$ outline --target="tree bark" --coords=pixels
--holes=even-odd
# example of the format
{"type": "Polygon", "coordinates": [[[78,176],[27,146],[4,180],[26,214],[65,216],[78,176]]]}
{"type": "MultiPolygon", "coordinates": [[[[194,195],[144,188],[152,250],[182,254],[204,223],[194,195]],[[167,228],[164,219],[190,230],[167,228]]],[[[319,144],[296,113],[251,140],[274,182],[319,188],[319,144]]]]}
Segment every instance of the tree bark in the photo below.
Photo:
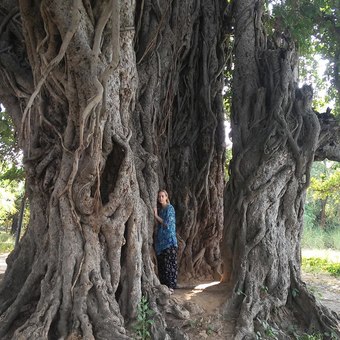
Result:
{"type": "Polygon", "coordinates": [[[186,2],[146,1],[138,2],[136,10],[130,1],[57,1],[51,0],[32,3],[3,1],[1,5],[1,42],[6,51],[0,55],[0,97],[13,119],[24,156],[30,214],[29,226],[19,245],[7,260],[8,268],[0,288],[0,338],[5,339],[70,339],[80,337],[87,339],[123,339],[131,337],[129,325],[136,317],[138,303],[143,295],[147,296],[155,315],[152,330],[154,339],[166,339],[167,327],[163,312],[171,312],[168,290],[159,284],[153,260],[153,209],[159,187],[168,187],[177,211],[181,262],[180,273],[185,277],[218,275],[220,268],[219,243],[222,227],[223,164],[224,140],[221,90],[223,63],[222,32],[223,1],[190,1],[186,2]]]}
{"type": "MultiPolygon", "coordinates": [[[[1,338],[10,338],[55,338],[81,335],[85,338],[127,338],[123,318],[132,319],[136,314],[136,306],[142,296],[141,281],[153,281],[155,274],[142,278],[142,268],[152,268],[149,256],[142,257],[141,247],[148,245],[149,231],[147,222],[151,214],[139,194],[133,151],[130,142],[133,126],[129,123],[137,82],[133,41],[134,10],[122,1],[120,9],[115,2],[107,2],[91,7],[89,3],[50,1],[35,5],[19,1],[20,14],[33,81],[30,87],[24,89],[26,94],[17,113],[16,126],[23,150],[31,215],[29,228],[20,245],[8,260],[8,270],[2,283],[0,311],[2,315],[1,338]]],[[[15,88],[17,72],[8,75],[15,96],[21,89],[15,88]]],[[[16,97],[18,107],[21,98],[16,97]]],[[[8,110],[15,112],[13,105],[8,110]]]]}
{"type": "Polygon", "coordinates": [[[235,69],[233,85],[233,100],[231,125],[232,131],[233,155],[230,167],[230,180],[226,189],[224,207],[224,233],[222,243],[224,267],[223,280],[228,281],[233,285],[233,292],[225,307],[226,315],[236,317],[235,339],[254,338],[254,329],[264,336],[269,329],[276,331],[276,336],[284,338],[288,335],[281,330],[286,329],[298,319],[311,331],[340,333],[335,315],[317,302],[301,279],[301,254],[300,243],[302,231],[305,194],[309,184],[310,168],[316,152],[320,144],[319,136],[321,131],[318,117],[311,108],[312,90],[309,86],[297,89],[295,74],[297,57],[292,43],[283,39],[279,47],[265,38],[261,21],[262,8],[260,3],[249,0],[235,2],[235,69]]]}
{"type": "MultiPolygon", "coordinates": [[[[144,149],[158,156],[159,161],[157,170],[160,186],[168,190],[176,210],[179,247],[179,276],[182,281],[194,278],[210,277],[221,278],[221,265],[219,245],[223,228],[224,152],[225,146],[222,97],[224,54],[222,20],[225,6],[223,1],[216,0],[212,1],[158,2],[148,0],[143,2],[143,12],[138,19],[139,29],[136,42],[137,64],[140,80],[136,110],[136,119],[145,133],[139,140],[144,149]]],[[[145,191],[151,184],[147,183],[145,191]]]]}
{"type": "Polygon", "coordinates": [[[321,127],[320,133],[319,135],[317,148],[315,152],[314,159],[316,161],[321,161],[325,159],[340,162],[340,125],[338,120],[335,116],[331,114],[331,110],[329,108],[323,113],[316,113],[321,127]]]}
{"type": "Polygon", "coordinates": [[[319,216],[320,223],[320,227],[321,229],[325,229],[326,225],[326,207],[328,199],[328,197],[327,197],[324,199],[320,200],[321,210],[319,216]]]}

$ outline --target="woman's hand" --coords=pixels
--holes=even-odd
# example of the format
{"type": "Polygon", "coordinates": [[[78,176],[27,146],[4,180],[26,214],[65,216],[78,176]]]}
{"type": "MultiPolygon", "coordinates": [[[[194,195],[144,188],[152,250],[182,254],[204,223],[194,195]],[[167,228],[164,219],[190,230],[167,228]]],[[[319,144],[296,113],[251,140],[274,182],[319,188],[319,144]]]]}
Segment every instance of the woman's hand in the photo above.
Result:
{"type": "Polygon", "coordinates": [[[157,208],[154,208],[154,214],[156,221],[158,221],[163,227],[167,227],[168,226],[164,223],[163,219],[158,216],[158,212],[157,208]]]}

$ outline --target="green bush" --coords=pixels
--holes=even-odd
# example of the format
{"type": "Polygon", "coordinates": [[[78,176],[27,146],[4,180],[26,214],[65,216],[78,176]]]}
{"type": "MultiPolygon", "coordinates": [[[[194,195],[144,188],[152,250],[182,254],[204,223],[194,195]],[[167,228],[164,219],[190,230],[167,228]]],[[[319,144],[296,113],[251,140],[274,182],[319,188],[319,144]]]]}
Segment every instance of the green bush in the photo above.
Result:
{"type": "Polygon", "coordinates": [[[326,259],[322,258],[313,257],[311,258],[302,258],[302,269],[307,272],[327,272],[336,277],[340,277],[340,263],[334,263],[330,262],[326,259]]]}
{"type": "Polygon", "coordinates": [[[0,232],[0,254],[11,252],[14,248],[14,246],[15,242],[13,236],[9,234],[4,232],[0,232]]]}
{"type": "Polygon", "coordinates": [[[134,326],[134,330],[138,340],[147,340],[151,339],[150,328],[154,322],[151,317],[155,314],[153,310],[149,307],[149,303],[146,297],[142,296],[141,300],[138,305],[137,308],[137,321],[135,325],[134,326]]]}
{"type": "Polygon", "coordinates": [[[311,228],[316,227],[316,219],[315,210],[316,210],[313,203],[315,202],[309,203],[307,202],[305,206],[304,217],[304,224],[305,228],[311,228]]]}

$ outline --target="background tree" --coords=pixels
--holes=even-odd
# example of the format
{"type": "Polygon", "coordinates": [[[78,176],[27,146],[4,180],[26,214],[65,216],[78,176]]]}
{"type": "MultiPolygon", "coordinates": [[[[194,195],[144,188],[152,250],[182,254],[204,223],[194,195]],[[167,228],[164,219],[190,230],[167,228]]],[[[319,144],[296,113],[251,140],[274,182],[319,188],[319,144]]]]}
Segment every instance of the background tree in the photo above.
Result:
{"type": "Polygon", "coordinates": [[[311,184],[307,192],[305,212],[305,223],[302,242],[302,247],[311,249],[328,248],[340,250],[340,205],[339,188],[340,184],[339,167],[339,163],[325,161],[323,162],[314,162],[312,170],[311,184]]]}
{"type": "MultiPolygon", "coordinates": [[[[0,289],[1,337],[5,339],[35,337],[39,339],[69,337],[123,339],[129,336],[127,325],[136,315],[136,308],[142,294],[147,296],[155,313],[155,323],[152,330],[155,339],[164,339],[168,331],[162,312],[170,309],[167,290],[159,284],[152,260],[153,210],[158,187],[167,186],[178,213],[181,264],[180,273],[184,278],[218,275],[220,262],[219,243],[222,227],[222,209],[224,135],[222,100],[222,73],[224,65],[224,33],[222,29],[226,2],[215,0],[176,2],[146,0],[138,3],[109,1],[93,2],[76,0],[72,2],[48,0],[33,3],[1,1],[0,98],[13,119],[23,151],[31,213],[30,224],[19,246],[8,259],[8,269],[0,289]]],[[[300,281],[299,247],[305,190],[309,181],[309,169],[316,150],[320,159],[327,157],[337,159],[339,142],[332,116],[318,117],[310,110],[311,94],[309,86],[297,91],[292,71],[297,60],[289,41],[283,40],[281,46],[268,45],[262,34],[260,5],[249,0],[235,1],[236,32],[235,43],[236,68],[233,89],[233,160],[230,168],[231,180],[226,193],[226,211],[224,249],[224,277],[236,285],[230,304],[238,317],[236,337],[252,334],[254,318],[269,319],[272,309],[289,307],[291,311],[309,310],[316,328],[329,329],[336,322],[328,311],[315,303],[300,281]]]]}
{"type": "Polygon", "coordinates": [[[339,164],[328,162],[318,162],[318,171],[314,170],[315,174],[311,179],[311,185],[309,189],[309,193],[310,199],[313,199],[319,207],[318,215],[316,221],[322,229],[329,229],[339,227],[339,215],[340,193],[340,171],[339,164]]]}
{"type": "Polygon", "coordinates": [[[249,0],[235,2],[234,16],[235,20],[235,69],[233,79],[233,97],[231,121],[233,148],[233,156],[229,170],[230,178],[225,195],[225,226],[222,246],[224,262],[223,279],[233,285],[233,293],[226,306],[226,314],[236,318],[235,339],[252,338],[255,328],[261,330],[267,326],[275,329],[278,337],[288,336],[279,329],[286,329],[298,319],[307,329],[324,332],[339,332],[336,318],[309,293],[301,279],[301,253],[300,244],[302,231],[305,194],[310,181],[310,169],[314,158],[340,160],[339,153],[340,145],[339,126],[329,112],[323,120],[323,115],[316,115],[311,107],[313,92],[310,86],[297,87],[297,57],[292,40],[279,31],[274,34],[274,40],[268,39],[264,34],[262,22],[262,8],[260,3],[249,0]]]}
{"type": "Polygon", "coordinates": [[[0,133],[1,137],[0,142],[0,159],[2,164],[6,162],[10,162],[14,164],[14,165],[18,165],[18,160],[20,159],[18,156],[19,150],[17,140],[15,139],[14,132],[13,124],[10,117],[6,112],[2,110],[2,107],[0,103],[0,133]]]}
{"type": "MultiPolygon", "coordinates": [[[[24,173],[22,167],[20,153],[16,139],[14,137],[14,131],[12,121],[6,112],[2,110],[0,105],[0,187],[0,194],[1,198],[0,211],[0,232],[5,231],[6,234],[9,230],[12,235],[16,235],[15,234],[18,223],[18,219],[24,188],[24,173]]],[[[7,239],[7,234],[2,236],[7,239]]],[[[8,246],[6,245],[6,250],[8,246]]]]}
{"type": "MultiPolygon", "coordinates": [[[[294,40],[300,55],[312,61],[316,55],[322,56],[328,63],[323,81],[323,86],[327,87],[327,94],[328,100],[335,100],[335,106],[334,111],[337,116],[340,111],[340,32],[339,24],[340,10],[336,0],[304,0],[300,1],[287,0],[280,2],[275,1],[271,2],[273,6],[272,26],[279,34],[279,36],[287,34],[294,40]]],[[[300,69],[303,74],[303,63],[300,69]]]]}
{"type": "Polygon", "coordinates": [[[34,338],[38,339],[82,337],[88,339],[123,339],[128,337],[127,325],[135,318],[137,305],[143,295],[147,296],[155,313],[152,331],[156,339],[166,339],[166,324],[161,312],[172,307],[168,302],[169,293],[158,281],[152,260],[153,209],[159,187],[168,187],[178,213],[181,271],[187,277],[218,274],[220,263],[218,243],[222,228],[223,163],[224,139],[222,97],[223,44],[222,23],[225,1],[200,1],[174,2],[146,0],[135,4],[130,1],[21,1],[1,1],[0,6],[1,25],[0,84],[0,99],[12,118],[22,150],[31,212],[29,226],[19,245],[7,260],[8,267],[0,288],[0,338],[5,339],[34,338]]]}

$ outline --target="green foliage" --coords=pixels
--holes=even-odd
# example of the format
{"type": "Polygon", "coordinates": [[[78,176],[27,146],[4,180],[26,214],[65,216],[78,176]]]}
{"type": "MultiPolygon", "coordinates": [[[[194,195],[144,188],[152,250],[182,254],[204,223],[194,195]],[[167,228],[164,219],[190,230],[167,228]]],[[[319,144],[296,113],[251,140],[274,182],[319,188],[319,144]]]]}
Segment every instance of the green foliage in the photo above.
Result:
{"type": "Polygon", "coordinates": [[[298,297],[300,293],[298,289],[294,288],[291,290],[291,293],[293,297],[293,298],[298,297]]]}
{"type": "Polygon", "coordinates": [[[255,334],[256,339],[260,340],[265,339],[279,339],[279,333],[278,329],[277,329],[271,325],[265,320],[260,320],[262,319],[257,318],[257,322],[258,321],[260,325],[259,329],[260,328],[255,334]]]}
{"type": "MultiPolygon", "coordinates": [[[[334,100],[337,96],[337,92],[335,91],[333,86],[330,86],[329,78],[325,75],[327,68],[327,61],[320,56],[316,51],[312,51],[310,55],[300,56],[299,61],[299,79],[300,83],[312,84],[313,88],[313,107],[316,111],[320,112],[324,112],[328,106],[333,106],[334,100]]],[[[339,111],[333,109],[332,113],[335,114],[339,111]]]]}
{"type": "Polygon", "coordinates": [[[267,294],[269,289],[268,288],[267,286],[264,286],[260,287],[260,289],[262,292],[267,294]]]}
{"type": "Polygon", "coordinates": [[[340,277],[340,263],[336,263],[330,262],[326,259],[322,258],[313,257],[311,258],[303,258],[302,261],[302,267],[303,271],[308,272],[326,272],[336,277],[340,277]]]}
{"type": "Polygon", "coordinates": [[[232,150],[231,148],[227,148],[225,151],[225,180],[228,181],[229,179],[229,170],[230,162],[232,158],[232,150]]]}
{"type": "Polygon", "coordinates": [[[11,163],[18,165],[20,161],[18,161],[20,157],[18,157],[19,150],[15,136],[13,125],[12,121],[10,117],[6,112],[1,110],[1,104],[0,106],[0,137],[1,135],[0,142],[0,163],[6,162],[11,163]]]}
{"type": "Polygon", "coordinates": [[[339,228],[328,233],[329,237],[329,238],[332,242],[330,249],[331,248],[336,250],[340,250],[340,230],[339,228]]]}
{"type": "Polygon", "coordinates": [[[307,201],[307,204],[305,205],[304,218],[304,226],[305,226],[304,230],[304,234],[314,227],[315,227],[315,221],[317,217],[316,214],[317,213],[316,209],[314,205],[315,202],[313,201],[307,201]]]}
{"type": "Polygon", "coordinates": [[[206,330],[206,334],[209,336],[213,335],[215,332],[215,331],[211,325],[208,325],[206,330]]]}
{"type": "Polygon", "coordinates": [[[137,307],[137,321],[135,325],[134,326],[134,330],[138,340],[144,340],[151,339],[150,328],[151,326],[154,322],[151,318],[154,313],[153,310],[150,309],[148,301],[146,297],[142,296],[141,300],[137,307]]]}
{"type": "Polygon", "coordinates": [[[323,249],[325,248],[324,237],[324,232],[322,229],[314,227],[311,225],[306,225],[303,231],[302,241],[301,242],[302,248],[313,249],[323,249]]]}
{"type": "Polygon", "coordinates": [[[289,28],[293,38],[298,45],[300,53],[306,54],[313,48],[325,53],[326,55],[330,54],[338,47],[336,39],[333,35],[334,34],[333,30],[337,25],[337,20],[336,15],[337,7],[336,0],[302,0],[298,1],[292,0],[287,0],[274,4],[273,11],[273,27],[283,30],[289,28]],[[310,38],[314,36],[314,41],[310,38]],[[317,41],[317,46],[315,43],[317,41]]]}
{"type": "MultiPolygon", "coordinates": [[[[327,161],[323,162],[314,162],[311,173],[311,184],[307,192],[307,196],[305,210],[305,233],[314,233],[318,240],[312,241],[311,237],[306,237],[313,242],[319,242],[321,237],[324,245],[315,246],[318,248],[325,246],[326,247],[338,248],[337,244],[340,244],[331,240],[330,237],[334,237],[338,238],[337,234],[340,229],[340,167],[338,163],[327,161]],[[323,231],[318,231],[320,226],[329,234],[323,234],[323,231]]],[[[311,249],[312,245],[303,245],[311,249]]],[[[306,239],[302,242],[306,242],[306,239]]]]}
{"type": "Polygon", "coordinates": [[[13,236],[7,233],[3,232],[0,231],[0,254],[11,252],[14,248],[14,240],[13,236]]]}
{"type": "Polygon", "coordinates": [[[19,213],[21,202],[21,198],[24,191],[24,171],[22,167],[20,152],[15,137],[12,122],[8,114],[0,109],[0,169],[0,227],[7,231],[9,230],[12,223],[13,216],[19,213]]]}
{"type": "Polygon", "coordinates": [[[2,163],[0,175],[0,181],[2,180],[6,180],[19,182],[24,180],[25,174],[24,176],[24,171],[22,167],[18,167],[13,164],[2,163]]]}
{"type": "Polygon", "coordinates": [[[0,180],[0,227],[4,228],[6,232],[9,230],[12,223],[12,219],[14,215],[19,213],[21,202],[21,198],[23,194],[24,189],[23,182],[19,183],[15,181],[5,180],[0,180]]]}
{"type": "Polygon", "coordinates": [[[318,227],[310,226],[306,225],[304,229],[301,242],[302,248],[307,249],[329,249],[340,250],[340,229],[336,229],[324,230],[318,227]]]}
{"type": "MultiPolygon", "coordinates": [[[[339,11],[338,0],[286,0],[284,1],[269,1],[273,7],[268,26],[271,30],[286,37],[291,37],[298,49],[300,55],[305,58],[305,63],[312,65],[316,55],[319,55],[328,62],[324,77],[319,80],[324,88],[328,82],[330,85],[327,91],[329,98],[336,102],[336,108],[333,112],[339,114],[340,105],[339,92],[339,85],[336,80],[338,70],[335,65],[338,61],[340,50],[339,19],[339,11]]],[[[300,66],[301,75],[303,76],[305,66],[303,61],[300,66]]]]}
{"type": "Polygon", "coordinates": [[[335,163],[327,162],[331,164],[328,169],[325,163],[325,168],[323,173],[316,177],[311,178],[311,182],[310,189],[315,199],[325,199],[331,195],[335,203],[340,203],[340,167],[335,163]]]}

